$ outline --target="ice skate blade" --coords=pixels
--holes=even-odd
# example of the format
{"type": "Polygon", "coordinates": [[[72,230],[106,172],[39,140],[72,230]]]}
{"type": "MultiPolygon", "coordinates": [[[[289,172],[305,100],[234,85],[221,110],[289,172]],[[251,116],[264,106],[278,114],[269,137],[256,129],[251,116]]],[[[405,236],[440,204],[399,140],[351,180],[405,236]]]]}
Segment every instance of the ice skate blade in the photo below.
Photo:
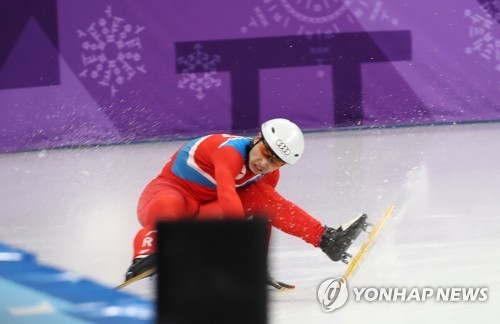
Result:
{"type": "Polygon", "coordinates": [[[295,289],[295,285],[291,285],[281,282],[274,282],[272,283],[268,283],[268,285],[277,290],[282,291],[286,291],[293,290],[295,289]]]}
{"type": "Polygon", "coordinates": [[[382,216],[376,223],[373,227],[373,229],[370,233],[368,238],[363,244],[360,249],[350,262],[346,271],[344,274],[343,278],[347,279],[351,278],[356,269],[358,268],[360,263],[366,255],[368,251],[372,246],[376,238],[379,234],[381,229],[389,218],[390,218],[396,207],[396,206],[392,205],[386,210],[382,216]]]}
{"type": "Polygon", "coordinates": [[[120,289],[125,287],[135,282],[145,278],[150,277],[156,274],[156,267],[155,267],[145,271],[138,275],[127,280],[115,288],[116,289],[120,289]]]}

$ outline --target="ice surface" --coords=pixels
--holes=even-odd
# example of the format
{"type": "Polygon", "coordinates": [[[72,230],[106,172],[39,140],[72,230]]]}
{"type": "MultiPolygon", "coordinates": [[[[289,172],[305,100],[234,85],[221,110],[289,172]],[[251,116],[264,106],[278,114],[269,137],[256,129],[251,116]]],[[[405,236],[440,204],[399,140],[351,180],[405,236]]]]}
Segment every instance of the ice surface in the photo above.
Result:
{"type": "MultiPolygon", "coordinates": [[[[367,213],[370,221],[375,222],[390,205],[396,205],[397,209],[377,240],[375,245],[349,282],[349,287],[489,287],[489,300],[483,303],[449,302],[354,302],[352,296],[344,307],[331,313],[323,312],[316,296],[316,289],[324,279],[342,275],[347,265],[332,262],[318,250],[300,240],[274,230],[269,260],[274,278],[297,285],[296,291],[281,292],[270,290],[270,324],[316,323],[469,323],[477,320],[495,322],[500,314],[498,294],[500,287],[500,140],[500,124],[488,124],[324,132],[306,134],[306,150],[303,159],[295,165],[284,167],[278,191],[326,224],[336,227],[362,213],[367,213]]],[[[170,156],[184,141],[66,150],[50,150],[0,155],[0,176],[2,203],[0,207],[0,238],[4,242],[37,254],[42,262],[77,272],[111,287],[120,283],[130,262],[133,236],[139,227],[135,214],[137,200],[144,186],[159,172],[170,156]]],[[[153,280],[146,280],[128,288],[132,292],[148,298],[154,296],[153,280]]]]}

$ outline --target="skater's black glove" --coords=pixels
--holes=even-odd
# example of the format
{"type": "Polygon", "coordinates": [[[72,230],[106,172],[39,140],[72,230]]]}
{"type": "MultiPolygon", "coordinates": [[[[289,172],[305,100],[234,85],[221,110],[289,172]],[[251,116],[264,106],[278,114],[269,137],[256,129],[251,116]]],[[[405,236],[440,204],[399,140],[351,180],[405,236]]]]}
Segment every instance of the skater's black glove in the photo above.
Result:
{"type": "Polygon", "coordinates": [[[335,236],[336,229],[325,226],[325,229],[320,239],[320,241],[319,245],[321,249],[330,259],[334,261],[338,261],[340,260],[339,256],[338,249],[335,244],[335,240],[336,234],[335,236]]]}

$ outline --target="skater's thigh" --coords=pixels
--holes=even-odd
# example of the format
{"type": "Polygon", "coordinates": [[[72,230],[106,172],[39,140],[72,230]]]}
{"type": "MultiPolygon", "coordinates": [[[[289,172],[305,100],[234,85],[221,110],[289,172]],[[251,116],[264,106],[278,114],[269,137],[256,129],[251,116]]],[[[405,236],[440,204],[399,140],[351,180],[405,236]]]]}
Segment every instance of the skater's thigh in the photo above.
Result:
{"type": "MultiPolygon", "coordinates": [[[[237,190],[237,193],[242,203],[245,212],[245,216],[252,216],[256,214],[261,213],[266,200],[261,191],[256,189],[256,185],[252,184],[248,186],[237,190]]],[[[222,218],[224,214],[220,201],[217,199],[204,203],[200,205],[199,211],[196,216],[196,219],[201,220],[218,219],[222,218]]]]}
{"type": "Polygon", "coordinates": [[[200,205],[198,213],[196,215],[196,219],[199,220],[206,220],[221,219],[224,214],[220,203],[218,199],[217,199],[204,203],[200,205]]]}
{"type": "Polygon", "coordinates": [[[154,224],[159,221],[178,220],[191,218],[198,211],[199,203],[184,192],[172,187],[165,186],[164,188],[158,189],[153,192],[145,192],[141,197],[138,207],[138,214],[139,220],[142,226],[146,226],[154,224]]]}

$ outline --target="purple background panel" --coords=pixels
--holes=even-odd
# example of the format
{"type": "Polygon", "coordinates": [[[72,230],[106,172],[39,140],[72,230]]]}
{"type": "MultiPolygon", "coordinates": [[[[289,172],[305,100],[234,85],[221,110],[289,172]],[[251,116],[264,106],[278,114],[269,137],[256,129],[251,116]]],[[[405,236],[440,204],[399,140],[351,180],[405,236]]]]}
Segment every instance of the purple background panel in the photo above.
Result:
{"type": "Polygon", "coordinates": [[[302,67],[291,69],[279,68],[262,70],[260,73],[260,83],[261,99],[260,104],[261,112],[260,117],[262,121],[278,117],[301,120],[301,126],[310,129],[321,129],[333,127],[333,111],[331,107],[333,100],[331,76],[332,70],[330,66],[315,66],[313,67],[302,67]],[[323,125],[318,125],[318,121],[316,115],[324,119],[323,125]],[[316,84],[316,87],[310,87],[309,84],[316,84]]]}
{"type": "Polygon", "coordinates": [[[10,4],[1,4],[3,17],[0,26],[0,152],[84,145],[191,137],[214,132],[255,131],[262,120],[277,117],[291,118],[306,130],[359,126],[363,127],[500,120],[500,26],[498,1],[479,0],[407,1],[379,0],[255,0],[243,1],[131,0],[87,1],[23,0],[10,4]]]}
{"type": "Polygon", "coordinates": [[[5,1],[0,4],[0,89],[55,85],[59,83],[58,44],[57,5],[55,0],[42,0],[38,1],[28,0],[21,0],[17,1],[5,1]],[[26,67],[29,67],[29,73],[26,73],[26,67]]]}

